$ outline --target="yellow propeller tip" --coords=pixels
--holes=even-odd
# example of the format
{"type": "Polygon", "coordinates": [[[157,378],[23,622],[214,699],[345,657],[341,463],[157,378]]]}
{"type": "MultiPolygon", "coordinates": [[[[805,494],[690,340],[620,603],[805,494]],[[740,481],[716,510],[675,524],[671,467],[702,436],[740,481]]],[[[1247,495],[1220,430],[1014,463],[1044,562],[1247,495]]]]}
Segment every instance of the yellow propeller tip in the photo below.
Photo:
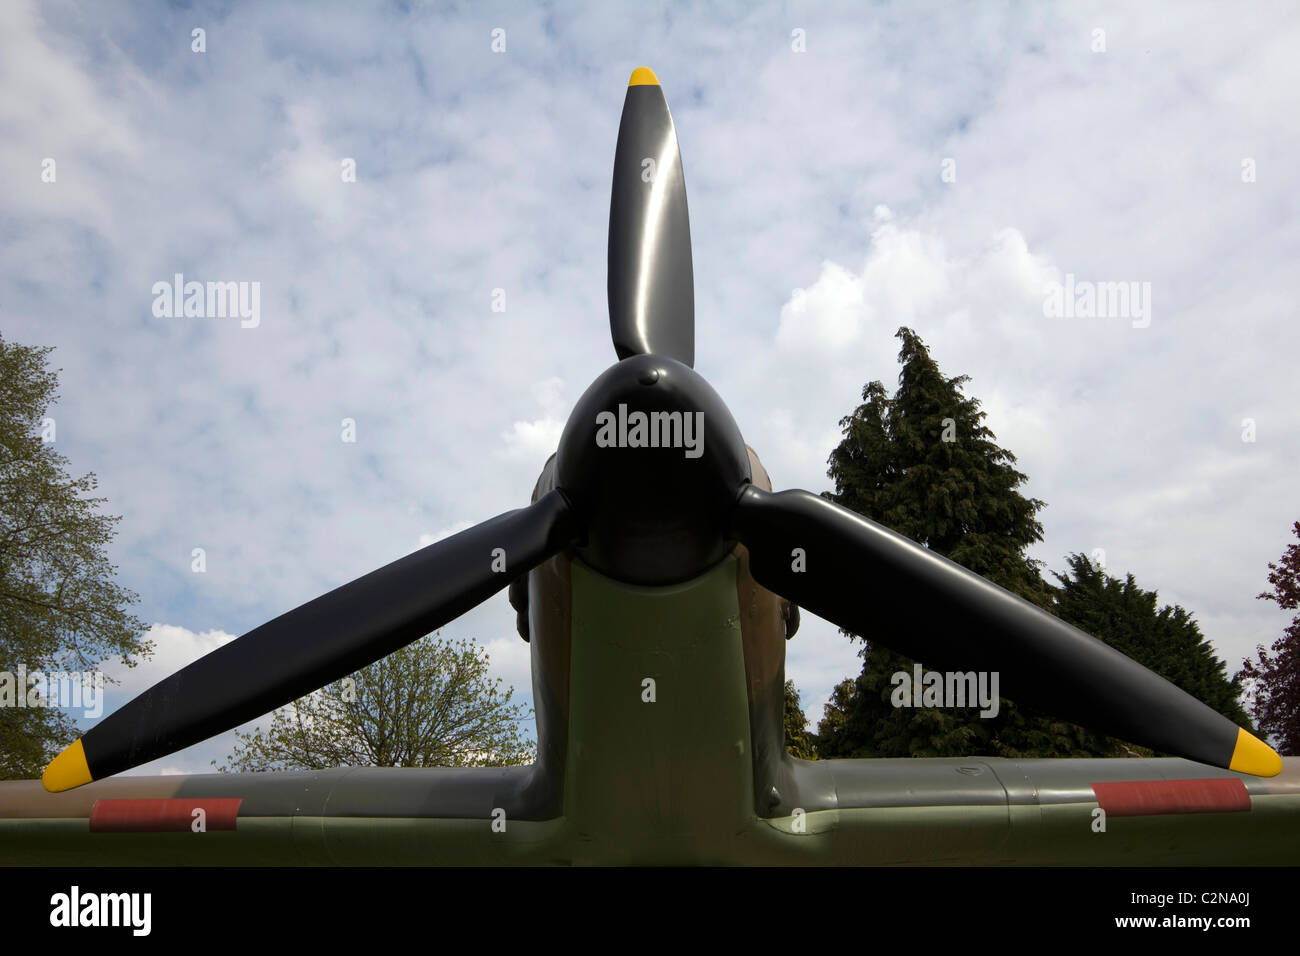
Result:
{"type": "Polygon", "coordinates": [[[1264,777],[1272,777],[1280,773],[1283,768],[1282,759],[1272,748],[1243,729],[1239,728],[1238,737],[1230,763],[1229,770],[1264,777]]]}
{"type": "Polygon", "coordinates": [[[638,67],[632,73],[628,86],[647,85],[659,86],[660,84],[653,70],[647,67],[638,67]]]}
{"type": "Polygon", "coordinates": [[[62,751],[48,766],[42,776],[42,786],[49,792],[61,792],[81,786],[93,781],[84,752],[82,741],[79,739],[62,751]]]}

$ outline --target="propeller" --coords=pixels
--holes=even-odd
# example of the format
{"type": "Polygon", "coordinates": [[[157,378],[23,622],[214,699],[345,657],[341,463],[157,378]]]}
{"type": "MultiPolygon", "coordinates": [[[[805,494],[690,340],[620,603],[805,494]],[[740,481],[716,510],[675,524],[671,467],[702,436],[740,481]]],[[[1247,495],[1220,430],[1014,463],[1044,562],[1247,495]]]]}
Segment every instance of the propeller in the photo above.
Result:
{"type": "Polygon", "coordinates": [[[108,716],[53,760],[41,778],[46,790],[61,791],[146,763],[242,724],[358,670],[451,621],[505,587],[515,578],[578,540],[577,530],[562,492],[554,490],[526,508],[511,511],[428,546],[271,620],[171,675],[108,716]]]}
{"type": "Polygon", "coordinates": [[[1262,776],[1275,776],[1283,765],[1272,749],[1213,709],[1115,649],[979,575],[869,519],[806,491],[765,492],[751,485],[743,488],[732,515],[733,534],[750,549],[750,571],[758,583],[853,633],[865,635],[906,656],[954,671],[997,671],[1006,697],[1123,739],[1213,765],[1262,776]]]}
{"type": "Polygon", "coordinates": [[[599,376],[578,401],[562,433],[555,461],[555,487],[531,504],[444,539],[270,621],[172,675],[107,717],[55,758],[42,776],[46,790],[61,791],[134,767],[235,727],[371,663],[466,612],[555,554],[572,553],[603,574],[633,584],[660,586],[693,579],[724,558],[738,540],[750,551],[750,571],[759,584],[838,625],[916,659],[955,670],[996,670],[1008,697],[1142,745],[1236,771],[1271,777],[1283,768],[1274,750],[1182,690],[1105,644],[912,540],[806,491],[765,492],[752,485],[751,462],[738,427],[718,393],[694,370],[693,280],[685,188],[676,133],[658,80],[650,69],[638,68],[629,82],[616,149],[611,201],[608,286],[611,335],[619,361],[599,376]]]}
{"type": "Polygon", "coordinates": [[[620,124],[614,164],[608,248],[608,294],[611,332],[618,357],[652,354],[670,357],[692,367],[694,360],[694,307],[692,258],[684,176],[676,132],[662,89],[653,71],[643,67],[632,72],[620,124]]]}

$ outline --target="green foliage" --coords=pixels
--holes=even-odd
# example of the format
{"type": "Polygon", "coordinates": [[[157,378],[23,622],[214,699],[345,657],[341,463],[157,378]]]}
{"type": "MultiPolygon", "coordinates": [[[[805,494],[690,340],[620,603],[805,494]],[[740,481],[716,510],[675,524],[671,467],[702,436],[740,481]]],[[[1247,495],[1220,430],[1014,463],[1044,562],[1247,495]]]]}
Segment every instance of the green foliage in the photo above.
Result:
{"type": "MultiPolygon", "coordinates": [[[[1257,660],[1245,659],[1240,677],[1248,685],[1251,708],[1262,732],[1277,739],[1279,754],[1300,756],[1300,613],[1298,613],[1273,645],[1270,652],[1257,645],[1257,660]]],[[[1268,579],[1274,591],[1259,594],[1257,599],[1275,601],[1280,609],[1296,611],[1300,606],[1300,544],[1287,546],[1280,563],[1268,563],[1268,579]]],[[[1300,520],[1293,525],[1294,534],[1300,539],[1300,520]]]]}
{"type": "Polygon", "coordinates": [[[800,702],[800,697],[793,680],[786,680],[784,687],[784,726],[786,749],[791,756],[803,759],[817,759],[813,737],[808,728],[808,723],[800,702]]]}
{"type": "Polygon", "coordinates": [[[533,759],[533,741],[520,736],[518,722],[532,715],[511,701],[513,688],[500,689],[501,680],[488,677],[489,656],[473,643],[447,641],[430,634],[374,663],[273,713],[270,729],[236,734],[240,741],[220,771],[316,770],[342,766],[441,767],[501,766],[528,763],[533,759]]]}
{"type": "MultiPolygon", "coordinates": [[[[50,761],[63,747],[78,735],[73,720],[60,711],[52,708],[30,708],[0,707],[0,779],[28,779],[40,776],[50,761]]],[[[12,654],[5,647],[4,657],[7,662],[12,654]]],[[[12,670],[14,665],[7,663],[1,669],[12,670]]]]}
{"type": "MultiPolygon", "coordinates": [[[[143,639],[144,623],[127,613],[137,596],[113,582],[116,570],[104,553],[118,519],[98,513],[105,499],[88,496],[97,487],[94,473],[75,479],[67,475],[67,459],[56,452],[42,423],[57,397],[57,371],[46,367],[50,348],[27,347],[0,340],[0,670],[15,671],[20,662],[30,671],[94,671],[104,662],[117,657],[130,667],[152,652],[152,643],[143,639]]],[[[47,762],[77,735],[70,718],[52,708],[0,708],[0,778],[38,777],[47,762]]]]}
{"type": "MultiPolygon", "coordinates": [[[[967,376],[944,377],[919,336],[905,327],[896,334],[901,339],[899,387],[892,398],[878,380],[864,387],[861,406],[840,422],[844,438],[830,456],[828,473],[836,487],[826,497],[899,532],[1044,608],[1051,609],[1051,591],[1025,549],[1043,537],[1037,514],[1045,503],[1018,493],[1027,477],[1015,469],[1015,456],[997,445],[977,399],[961,394],[967,376]]],[[[1012,757],[1112,755],[1118,744],[1077,726],[1002,700],[997,717],[982,719],[976,709],[893,708],[891,674],[912,670],[913,661],[874,642],[872,634],[864,634],[863,670],[857,678],[838,685],[817,732],[817,746],[820,756],[952,756],[983,754],[1012,757]]]]}
{"type": "Polygon", "coordinates": [[[1228,679],[1225,662],[1220,660],[1188,611],[1178,605],[1157,608],[1158,593],[1141,589],[1129,573],[1123,582],[1105,573],[1081,553],[1068,556],[1069,576],[1053,572],[1060,584],[1056,608],[1061,619],[1097,637],[1250,731],[1254,729],[1240,702],[1241,692],[1240,678],[1228,679]]]}
{"type": "Polygon", "coordinates": [[[1014,468],[1015,456],[995,444],[995,435],[985,425],[979,401],[960,392],[969,377],[944,378],[921,339],[904,327],[896,336],[901,339],[899,388],[892,400],[878,380],[863,389],[863,404],[840,422],[845,438],[830,456],[828,474],[837,488],[825,497],[888,526],[1044,607],[1050,603],[1036,564],[1025,557],[1025,548],[1042,538],[1042,528],[1036,517],[1044,502],[1023,497],[1016,489],[1028,479],[1014,468]]]}

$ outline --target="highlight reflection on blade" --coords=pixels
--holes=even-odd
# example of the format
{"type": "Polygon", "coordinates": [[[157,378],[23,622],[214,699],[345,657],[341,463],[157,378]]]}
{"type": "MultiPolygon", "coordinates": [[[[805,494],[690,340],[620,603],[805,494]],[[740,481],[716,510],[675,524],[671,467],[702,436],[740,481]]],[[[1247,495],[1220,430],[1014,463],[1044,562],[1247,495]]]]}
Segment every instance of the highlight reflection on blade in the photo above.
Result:
{"type": "Polygon", "coordinates": [[[663,93],[652,71],[642,67],[634,72],[626,96],[616,152],[611,199],[608,290],[611,333],[619,359],[641,354],[662,355],[693,366],[694,350],[693,270],[684,176],[676,132],[663,93]],[[650,179],[647,162],[653,162],[653,175],[650,179]]]}

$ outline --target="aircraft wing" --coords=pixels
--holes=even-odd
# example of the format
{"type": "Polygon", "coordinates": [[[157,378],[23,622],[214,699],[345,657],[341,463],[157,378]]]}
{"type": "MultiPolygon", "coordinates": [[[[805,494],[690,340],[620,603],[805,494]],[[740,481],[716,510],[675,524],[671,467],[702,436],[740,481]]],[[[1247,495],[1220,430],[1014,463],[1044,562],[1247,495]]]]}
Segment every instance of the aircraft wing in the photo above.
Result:
{"type": "Polygon", "coordinates": [[[437,865],[535,863],[538,843],[558,828],[551,792],[534,766],[499,768],[343,768],[323,771],[114,777],[61,793],[47,793],[36,780],[0,783],[0,865],[80,866],[103,865],[437,865]]]}
{"type": "Polygon", "coordinates": [[[782,803],[806,803],[802,820],[796,812],[764,822],[792,838],[800,827],[809,838],[805,862],[890,864],[1148,866],[1297,864],[1300,860],[1300,758],[1285,758],[1282,773],[1270,779],[1224,770],[1182,759],[1010,759],[966,757],[935,759],[789,760],[791,797],[782,803]]]}
{"type": "Polygon", "coordinates": [[[662,835],[663,860],[630,856],[628,847],[645,843],[592,840],[579,820],[563,817],[535,767],[451,769],[346,768],[328,771],[113,778],[60,794],[46,793],[37,781],[0,783],[0,865],[479,865],[666,862],[715,864],[950,865],[1232,865],[1295,864],[1300,838],[1300,758],[1289,758],[1276,778],[1259,778],[1180,759],[1006,759],[974,758],[788,761],[791,813],[727,831],[662,835]],[[205,829],[195,829],[196,810],[203,810],[205,829]]]}

